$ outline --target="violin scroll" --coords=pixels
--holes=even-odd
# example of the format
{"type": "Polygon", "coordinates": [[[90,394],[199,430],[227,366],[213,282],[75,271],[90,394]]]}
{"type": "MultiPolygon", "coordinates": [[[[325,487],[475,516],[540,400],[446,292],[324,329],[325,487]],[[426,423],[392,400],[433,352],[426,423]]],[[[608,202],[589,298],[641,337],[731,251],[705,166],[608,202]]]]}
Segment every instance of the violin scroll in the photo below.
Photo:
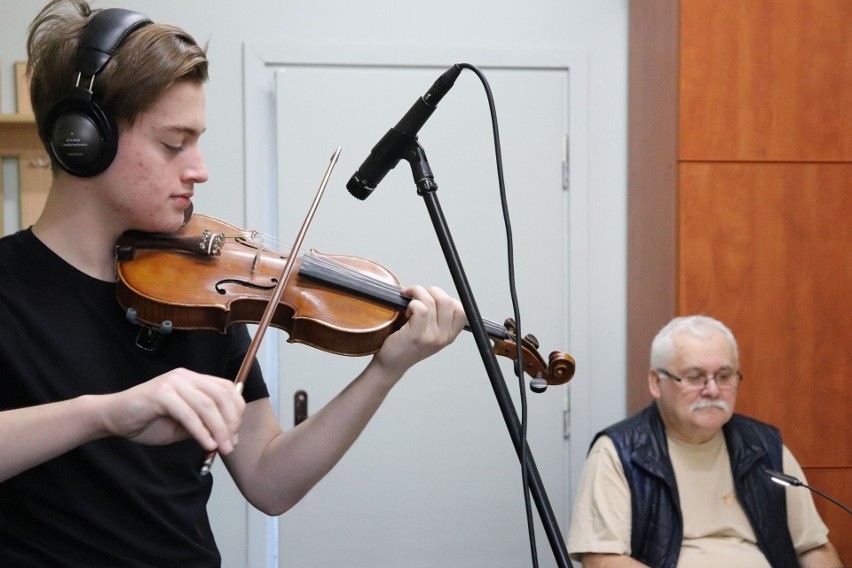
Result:
{"type": "Polygon", "coordinates": [[[565,384],[573,378],[576,368],[575,360],[566,353],[555,351],[551,352],[547,364],[538,351],[539,343],[536,337],[530,334],[521,339],[520,343],[517,341],[515,321],[511,318],[507,318],[504,323],[507,338],[499,339],[494,339],[493,350],[496,355],[509,358],[518,363],[518,346],[520,345],[523,359],[524,372],[531,377],[543,379],[550,386],[565,384]]]}

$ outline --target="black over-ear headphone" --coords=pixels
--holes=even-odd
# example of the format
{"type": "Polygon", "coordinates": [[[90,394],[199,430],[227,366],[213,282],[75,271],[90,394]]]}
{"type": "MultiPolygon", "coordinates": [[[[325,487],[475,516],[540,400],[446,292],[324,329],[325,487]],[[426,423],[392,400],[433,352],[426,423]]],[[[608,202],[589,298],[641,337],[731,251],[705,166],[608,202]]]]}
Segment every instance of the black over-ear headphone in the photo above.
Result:
{"type": "Polygon", "coordinates": [[[44,118],[42,134],[49,153],[62,169],[77,177],[91,177],[104,171],[114,159],[117,150],[118,130],[112,115],[98,105],[92,90],[95,76],[102,70],[118,47],[131,32],[152,22],[146,16],[129,10],[113,8],[99,11],[86,26],[81,36],[75,58],[75,63],[78,74],[76,84],[66,96],[55,104],[44,118]],[[89,88],[80,86],[81,78],[89,78],[89,88]]]}

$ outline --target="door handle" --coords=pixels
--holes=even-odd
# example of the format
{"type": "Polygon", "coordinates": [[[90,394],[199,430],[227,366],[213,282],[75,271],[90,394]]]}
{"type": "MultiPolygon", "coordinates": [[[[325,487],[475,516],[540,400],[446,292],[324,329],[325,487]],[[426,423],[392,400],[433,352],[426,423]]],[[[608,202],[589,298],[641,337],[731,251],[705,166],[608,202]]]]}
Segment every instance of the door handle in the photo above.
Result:
{"type": "Polygon", "coordinates": [[[294,395],[294,426],[298,425],[308,418],[308,396],[307,392],[303,390],[298,390],[294,395]]]}

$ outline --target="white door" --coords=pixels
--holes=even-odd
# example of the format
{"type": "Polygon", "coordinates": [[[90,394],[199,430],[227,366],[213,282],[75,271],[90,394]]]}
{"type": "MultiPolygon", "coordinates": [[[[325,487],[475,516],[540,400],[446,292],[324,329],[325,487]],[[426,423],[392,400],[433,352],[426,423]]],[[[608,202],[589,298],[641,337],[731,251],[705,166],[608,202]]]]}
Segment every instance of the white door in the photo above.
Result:
{"type": "MultiPolygon", "coordinates": [[[[367,429],[344,459],[303,501],[280,519],[279,548],[282,567],[512,567],[530,565],[530,551],[519,462],[472,336],[466,332],[454,345],[414,368],[392,392],[367,429]]],[[[444,65],[283,65],[275,69],[275,138],[277,145],[277,222],[281,238],[292,240],[301,224],[333,150],[341,145],[341,157],[303,246],[321,251],[366,257],[392,270],[404,284],[438,285],[457,295],[422,198],[416,194],[408,164],[402,160],[366,201],[358,201],[346,192],[345,183],[380,138],[451,63],[444,65]]],[[[537,335],[545,359],[551,350],[569,352],[569,202],[563,161],[568,118],[568,69],[483,67],[496,101],[514,243],[515,273],[524,334],[537,335]]],[[[506,236],[498,188],[493,140],[486,96],[477,75],[466,69],[418,135],[439,186],[437,193],[482,316],[499,323],[511,315],[506,236]]],[[[567,528],[570,487],[569,447],[563,428],[569,388],[561,385],[538,395],[527,391],[529,419],[528,440],[549,499],[564,535],[567,528]]],[[[337,356],[286,342],[282,333],[278,353],[279,416],[285,428],[293,426],[295,393],[305,391],[311,413],[340,391],[366,364],[366,359],[337,356]]],[[[533,504],[539,565],[554,566],[553,556],[533,504]]],[[[499,361],[520,417],[519,387],[509,360],[499,361]]]]}

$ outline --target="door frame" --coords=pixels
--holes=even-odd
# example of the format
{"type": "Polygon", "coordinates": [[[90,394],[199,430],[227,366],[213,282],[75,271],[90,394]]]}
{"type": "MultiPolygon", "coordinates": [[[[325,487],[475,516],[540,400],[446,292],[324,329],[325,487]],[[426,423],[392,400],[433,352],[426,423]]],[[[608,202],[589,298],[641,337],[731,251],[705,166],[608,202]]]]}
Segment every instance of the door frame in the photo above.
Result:
{"type": "MultiPolygon", "coordinates": [[[[564,510],[570,512],[576,483],[585,459],[586,445],[592,434],[592,386],[590,381],[591,333],[589,254],[590,211],[589,179],[588,54],[583,51],[569,51],[552,49],[440,48],[431,47],[399,51],[384,46],[348,45],[314,45],[278,41],[274,42],[247,42],[243,44],[244,188],[246,226],[268,227],[275,235],[278,207],[275,138],[275,122],[268,118],[275,115],[275,69],[284,66],[320,65],[351,66],[399,66],[448,67],[455,62],[471,62],[486,73],[489,67],[563,70],[569,73],[568,142],[565,152],[568,164],[568,211],[569,249],[567,290],[570,319],[568,326],[568,351],[577,362],[577,373],[566,391],[568,397],[564,435],[571,440],[567,477],[571,481],[564,510]]],[[[246,504],[247,526],[247,566],[278,567],[278,519],[265,516],[246,504]]],[[[279,377],[276,342],[266,342],[257,354],[266,376],[279,377]]],[[[273,408],[278,409],[278,384],[268,382],[273,408]]]]}

